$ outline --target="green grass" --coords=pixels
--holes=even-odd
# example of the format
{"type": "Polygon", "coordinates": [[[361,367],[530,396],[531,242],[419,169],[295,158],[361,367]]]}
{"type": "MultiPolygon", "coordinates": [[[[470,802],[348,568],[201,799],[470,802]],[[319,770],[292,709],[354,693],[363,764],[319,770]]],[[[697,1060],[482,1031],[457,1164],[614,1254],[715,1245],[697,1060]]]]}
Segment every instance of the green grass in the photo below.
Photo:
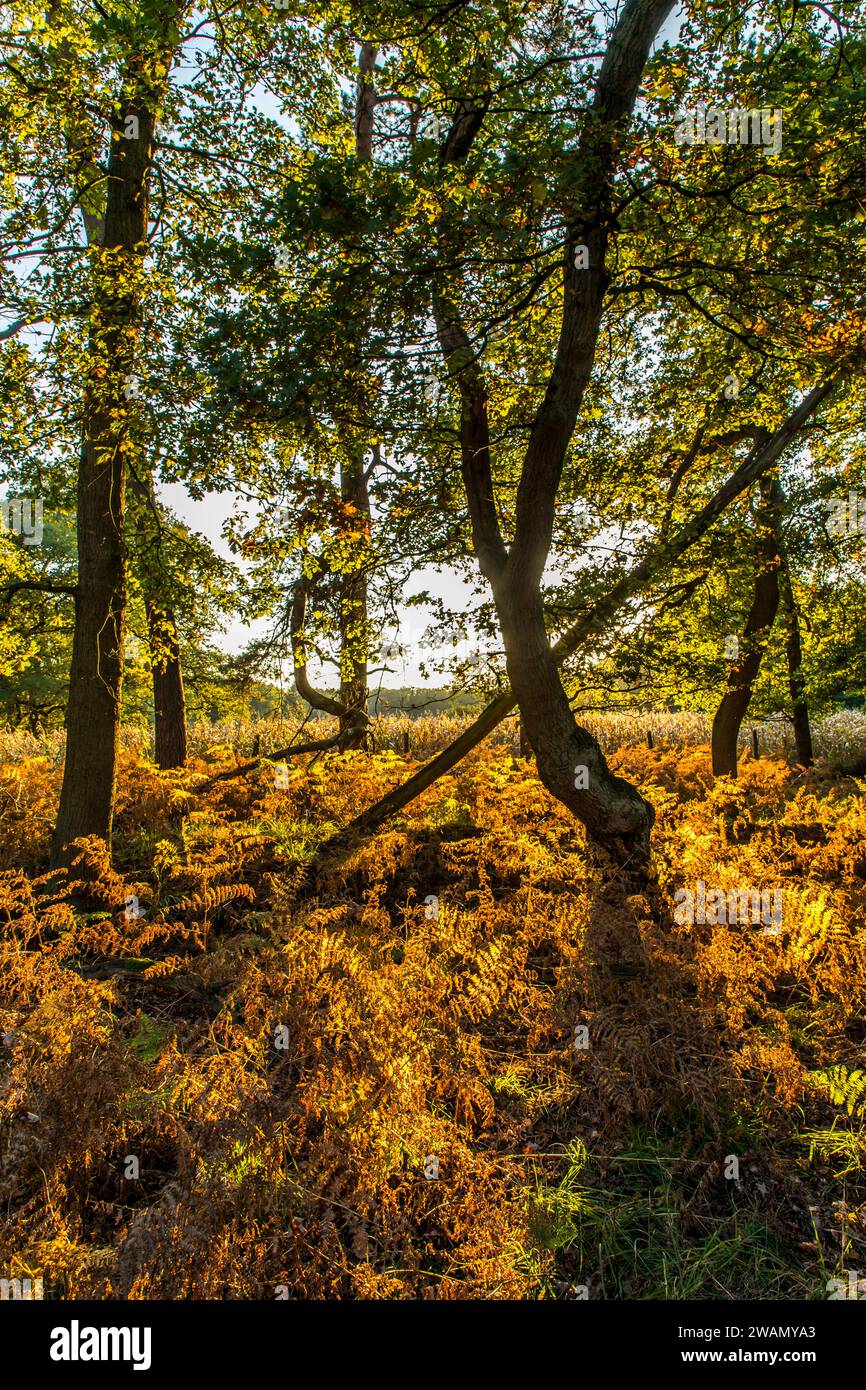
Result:
{"type": "Polygon", "coordinates": [[[555,1186],[538,1181],[530,1196],[529,1230],[539,1248],[556,1252],[562,1288],[587,1285],[590,1297],[608,1300],[706,1300],[822,1297],[819,1270],[796,1265],[794,1251],[786,1252],[779,1238],[755,1210],[736,1208],[732,1191],[730,1209],[711,1216],[704,1201],[699,1214],[689,1211],[688,1193],[681,1184],[684,1161],[675,1140],[639,1130],[632,1132],[627,1147],[604,1161],[603,1171],[578,1141],[565,1150],[566,1172],[555,1186]]]}

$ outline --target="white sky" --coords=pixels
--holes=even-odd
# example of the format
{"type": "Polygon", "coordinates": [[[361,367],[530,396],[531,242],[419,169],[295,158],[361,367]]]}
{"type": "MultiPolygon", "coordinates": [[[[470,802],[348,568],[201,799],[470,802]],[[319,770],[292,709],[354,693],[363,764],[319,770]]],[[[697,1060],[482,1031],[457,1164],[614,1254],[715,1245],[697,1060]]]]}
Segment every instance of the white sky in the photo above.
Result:
{"type": "MultiPolygon", "coordinates": [[[[213,494],[200,501],[192,500],[181,483],[159,486],[160,497],[181,520],[208,539],[218,553],[237,562],[223,536],[223,527],[241,500],[233,494],[213,494]]],[[[388,665],[393,670],[383,681],[385,689],[404,685],[435,687],[444,684],[442,677],[422,676],[417,663],[426,656],[430,660],[432,648],[423,641],[423,630],[429,621],[429,611],[426,606],[403,608],[399,630],[388,632],[386,640],[406,649],[402,656],[388,656],[388,665]]],[[[454,609],[467,609],[474,600],[471,590],[459,574],[449,569],[439,573],[432,569],[421,569],[415,574],[407,592],[407,597],[426,589],[454,609]]],[[[254,637],[266,635],[270,623],[264,619],[251,624],[238,620],[228,626],[218,643],[228,652],[237,653],[254,637]]],[[[321,669],[312,661],[309,669],[314,680],[322,675],[321,669]]],[[[334,668],[328,668],[324,679],[334,681],[334,668]]],[[[370,665],[379,664],[374,658],[370,665]]]]}

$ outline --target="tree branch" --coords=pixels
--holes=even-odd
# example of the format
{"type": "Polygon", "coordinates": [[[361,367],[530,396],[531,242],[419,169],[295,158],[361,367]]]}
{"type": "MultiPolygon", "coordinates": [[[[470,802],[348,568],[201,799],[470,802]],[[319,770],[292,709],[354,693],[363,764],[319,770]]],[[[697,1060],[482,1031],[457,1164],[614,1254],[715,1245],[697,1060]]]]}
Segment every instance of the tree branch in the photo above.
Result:
{"type": "MultiPolygon", "coordinates": [[[[770,438],[758,444],[697,515],[670,538],[657,543],[643,560],[633,567],[605,597],[597,602],[552,648],[558,666],[607,626],[614,615],[662,569],[679,559],[714,523],[737,497],[778,461],[787,446],[838,383],[841,374],[837,374],[812,390],[770,438]]],[[[464,758],[476,746],[511,712],[517,702],[510,688],[494,699],[462,734],[409,779],[359,815],[321,848],[318,862],[340,862],[358,842],[399,811],[464,758]]]]}
{"type": "Polygon", "coordinates": [[[592,371],[604,299],[609,280],[605,262],[609,233],[609,213],[617,157],[616,128],[631,113],[654,38],[673,6],[673,0],[627,0],[610,38],[600,72],[593,104],[575,156],[580,171],[575,197],[578,207],[565,239],[562,322],[553,368],[530,435],[517,493],[515,535],[508,562],[508,583],[528,593],[540,583],[552,539],[556,495],[567,448],[592,371]],[[576,264],[575,247],[585,246],[587,263],[576,264]]]}
{"type": "Polygon", "coordinates": [[[290,617],[290,631],[295,683],[298,694],[315,709],[343,719],[348,713],[342,703],[316,690],[309,681],[307,674],[307,665],[301,635],[304,628],[309,581],[302,576],[294,585],[292,606],[290,617]]]}
{"type": "Polygon", "coordinates": [[[7,609],[11,606],[11,602],[16,593],[23,591],[43,592],[61,596],[69,596],[76,598],[78,594],[78,585],[68,585],[46,581],[29,581],[15,581],[4,585],[0,591],[0,607],[7,609]]]}
{"type": "Polygon", "coordinates": [[[344,734],[339,732],[329,738],[287,747],[215,775],[195,789],[197,794],[203,793],[219,782],[252,772],[263,763],[274,763],[280,760],[309,753],[323,751],[336,746],[344,734]]]}

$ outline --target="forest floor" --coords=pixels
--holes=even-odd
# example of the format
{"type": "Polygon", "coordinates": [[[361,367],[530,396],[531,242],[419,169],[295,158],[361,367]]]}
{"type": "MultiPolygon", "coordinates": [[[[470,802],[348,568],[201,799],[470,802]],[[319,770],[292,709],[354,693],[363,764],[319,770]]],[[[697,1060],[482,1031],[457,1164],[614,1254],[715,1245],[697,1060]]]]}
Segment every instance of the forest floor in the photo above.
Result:
{"type": "Polygon", "coordinates": [[[532,764],[497,746],[479,749],[319,885],[313,898],[299,891],[300,871],[323,840],[415,766],[392,752],[327,756],[276,775],[271,767],[200,789],[237,760],[229,747],[213,747],[177,773],[159,773],[135,747],[122,753],[113,868],[90,846],[67,884],[44,875],[60,777],[56,759],[35,754],[0,762],[0,1275],[43,1277],[46,1297],[815,1299],[866,1270],[866,803],[863,784],[828,769],[792,770],[781,757],[744,758],[738,782],[711,783],[707,747],[622,750],[613,763],[655,803],[652,883],[635,894],[538,782],[532,764]],[[677,924],[674,893],[699,882],[724,889],[783,889],[783,926],[677,924]]]}

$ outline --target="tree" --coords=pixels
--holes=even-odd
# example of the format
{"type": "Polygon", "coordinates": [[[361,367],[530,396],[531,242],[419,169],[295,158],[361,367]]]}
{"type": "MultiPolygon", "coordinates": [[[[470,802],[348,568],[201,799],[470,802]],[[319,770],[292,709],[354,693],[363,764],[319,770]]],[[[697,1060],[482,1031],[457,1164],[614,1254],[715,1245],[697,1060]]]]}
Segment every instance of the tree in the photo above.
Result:
{"type": "Polygon", "coordinates": [[[786,501],[780,481],[775,479],[773,485],[774,492],[772,517],[775,524],[775,547],[779,559],[778,574],[779,591],[786,637],[785,650],[795,743],[796,761],[803,766],[811,766],[813,759],[813,748],[803,660],[800,614],[793,586],[788,548],[784,533],[783,521],[786,501]]]}
{"type": "MultiPolygon", "coordinates": [[[[618,17],[541,0],[527,9],[488,4],[419,21],[415,6],[334,7],[313,36],[303,13],[280,16],[306,61],[292,77],[235,24],[229,70],[214,61],[196,90],[172,91],[160,61],[145,76],[162,82],[164,120],[131,193],[159,186],[158,214],[135,245],[105,244],[110,196],[132,167],[100,163],[94,109],[134,137],[138,115],[123,93],[148,34],[159,52],[162,17],[149,10],[135,21],[135,44],[111,9],[83,49],[110,52],[96,102],[82,107],[75,46],[25,56],[25,80],[48,109],[47,73],[64,76],[64,155],[55,154],[49,185],[72,187],[92,246],[93,277],[74,273],[57,238],[67,211],[42,187],[10,215],[16,246],[29,245],[38,217],[58,212],[39,256],[58,255],[59,289],[34,292],[3,282],[19,321],[70,291],[64,323],[87,389],[77,415],[90,442],[81,470],[105,491],[95,521],[84,512],[74,683],[94,678],[93,621],[102,610],[107,679],[96,726],[117,729],[126,577],[140,561],[123,508],[125,478],[184,480],[192,496],[233,487],[264,510],[235,534],[253,567],[244,612],[277,614],[275,638],[287,636],[302,683],[313,651],[340,662],[340,690],[331,700],[345,745],[359,737],[373,629],[392,611],[403,574],[430,557],[479,568],[486,590],[477,615],[455,615],[489,639],[487,688],[499,693],[472,730],[422,774],[431,779],[518,701],[543,782],[616,855],[644,855],[653,812],[637,790],[615,776],[571,709],[582,679],[625,652],[641,612],[657,659],[678,618],[695,626],[709,575],[720,593],[724,541],[743,572],[748,495],[784,463],[786,496],[810,468],[805,450],[854,438],[864,340],[862,298],[849,249],[862,241],[856,64],[863,37],[846,4],[827,14],[801,5],[787,28],[762,0],[740,13],[728,2],[694,5],[666,44],[657,38],[673,6],[658,0],[626,0],[618,17]],[[754,107],[784,102],[785,143],[779,150],[676,144],[677,102],[754,107]],[[264,75],[291,119],[261,118],[248,94],[264,75]],[[145,275],[145,237],[158,249],[158,278],[145,275]],[[200,100],[215,117],[204,149],[200,100]],[[591,537],[579,520],[588,505],[597,513],[591,537]],[[148,389],[136,405],[132,361],[148,389]],[[84,303],[91,341],[78,346],[84,303]]],[[[139,581],[150,632],[176,675],[185,614],[142,567],[139,581]]],[[[113,750],[97,758],[82,729],[70,734],[69,786],[81,786],[86,749],[99,791],[90,824],[110,814],[113,750]]],[[[808,626],[809,570],[788,527],[792,597],[808,626]]],[[[44,413],[73,397],[70,367],[54,354],[44,413]]],[[[15,417],[37,386],[20,354],[10,363],[15,417]]],[[[810,635],[800,663],[808,683],[816,646],[810,635]]],[[[59,839],[77,801],[65,788],[59,839]]],[[[404,805],[414,781],[387,802],[404,805]]]]}
{"type": "Polygon", "coordinates": [[[26,723],[32,731],[61,723],[66,704],[72,625],[72,602],[75,582],[74,527],[68,514],[54,514],[42,523],[43,533],[38,546],[0,530],[0,707],[13,725],[26,723]]]}
{"type": "Polygon", "coordinates": [[[768,637],[775,621],[779,603],[779,573],[780,561],[778,541],[780,526],[778,493],[773,476],[765,476],[761,483],[760,502],[755,518],[756,538],[754,550],[755,571],[753,596],[743,633],[728,676],[727,688],[714,717],[711,741],[713,774],[718,775],[737,775],[737,744],[740,728],[751,699],[753,685],[759,669],[768,637]]]}
{"type": "MultiPolygon", "coordinates": [[[[47,345],[15,378],[16,391],[39,398],[35,417],[49,426],[51,470],[72,472],[63,456],[70,432],[79,431],[80,447],[75,479],[79,565],[74,591],[75,622],[67,713],[67,751],[53,853],[56,863],[68,857],[69,845],[81,834],[110,838],[123,673],[128,581],[127,484],[130,473],[145,481],[153,405],[142,385],[155,367],[148,332],[182,287],[170,285],[173,247],[186,221],[200,215],[197,196],[177,175],[188,151],[173,149],[171,136],[204,121],[217,152],[196,151],[196,159],[236,157],[236,128],[229,82],[213,80],[228,47],[237,73],[255,86],[263,52],[292,46],[296,35],[270,13],[198,15],[193,30],[182,32],[188,7],[180,0],[146,0],[131,19],[127,8],[111,2],[95,11],[74,1],[51,3],[48,21],[25,0],[15,6],[21,32],[3,37],[4,149],[21,184],[4,209],[9,248],[36,266],[26,277],[4,276],[4,297],[16,317],[3,338],[40,322],[53,326],[47,345]],[[198,73],[173,91],[169,71],[182,48],[210,35],[215,39],[208,54],[195,53],[198,73]],[[155,218],[148,214],[154,176],[160,189],[155,218]],[[164,237],[170,219],[175,236],[164,237]]],[[[153,602],[151,635],[163,634],[168,659],[164,670],[177,673],[166,610],[153,602]]],[[[45,452],[35,428],[24,444],[30,457],[17,471],[43,475],[45,452]]],[[[174,394],[172,409],[181,414],[185,404],[174,394]]]]}
{"type": "MultiPolygon", "coordinates": [[[[124,519],[127,467],[136,450],[131,393],[144,290],[144,259],[147,251],[149,182],[155,133],[171,64],[178,45],[183,5],[155,2],[138,11],[121,64],[110,120],[101,214],[83,206],[91,251],[91,301],[77,502],[78,571],[63,783],[52,851],[53,863],[63,862],[76,838],[93,834],[110,840],[114,800],[122,675],[126,586],[124,519]]],[[[78,107],[80,77],[66,47],[55,54],[52,74],[69,83],[78,107]]],[[[101,168],[96,150],[79,148],[76,152],[93,169],[101,168]]],[[[121,23],[108,21],[116,43],[122,31],[121,23]]],[[[76,141],[85,121],[77,128],[70,122],[69,141],[76,141]]]]}
{"type": "MultiPolygon", "coordinates": [[[[843,248],[857,223],[845,162],[857,163],[856,142],[845,145],[846,124],[855,118],[856,102],[841,106],[841,131],[829,132],[809,84],[829,77],[827,36],[799,21],[781,80],[802,81],[804,124],[794,153],[777,165],[743,168],[749,151],[731,150],[712,167],[713,151],[697,155],[686,178],[662,152],[650,154],[637,133],[632,161],[613,143],[611,127],[632,108],[659,10],[628,4],[609,43],[582,138],[568,163],[571,208],[565,209],[562,304],[553,370],[530,422],[515,493],[506,478],[513,456],[498,399],[496,441],[489,425],[493,366],[492,328],[510,318],[506,339],[511,348],[517,322],[528,337],[528,324],[510,304],[532,302],[551,277],[550,243],[504,238],[496,221],[501,248],[482,259],[495,236],[472,191],[494,198],[495,172],[502,181],[502,77],[478,52],[450,84],[451,124],[439,151],[437,264],[429,269],[441,352],[459,396],[461,462],[476,556],[493,592],[510,680],[536,748],[542,778],[603,841],[624,839],[626,851],[644,844],[651,814],[635,791],[613,782],[575,725],[547,636],[541,583],[551,544],[560,476],[592,368],[602,309],[633,296],[645,315],[668,316],[669,304],[687,304],[694,324],[713,324],[718,342],[695,376],[698,389],[714,401],[727,374],[734,400],[740,390],[731,348],[755,358],[741,408],[753,418],[715,443],[719,460],[766,428],[770,444],[755,443],[726,481],[696,470],[703,450],[686,447],[655,527],[669,545],[645,539],[639,549],[653,558],[637,562],[590,610],[595,630],[652,578],[666,572],[700,535],[687,520],[670,536],[671,517],[687,517],[710,480],[730,502],[744,487],[729,487],[745,468],[749,485],[775,463],[838,383],[840,371],[862,359],[862,323],[843,248]],[[820,265],[829,321],[838,326],[819,335],[804,295],[785,305],[778,286],[805,279],[818,224],[825,238],[820,265]],[[481,315],[476,306],[496,267],[532,264],[538,282],[481,315]],[[812,158],[806,180],[799,173],[810,140],[819,144],[845,192],[839,201],[814,196],[824,163],[812,158]],[[757,259],[753,228],[768,208],[775,234],[757,259]],[[790,418],[778,420],[779,385],[765,380],[780,362],[785,365],[782,393],[790,418]],[[624,255],[620,219],[644,222],[624,255]],[[618,254],[615,284],[604,255],[612,246],[618,254]],[[720,199],[734,210],[726,225],[719,220],[720,199]],[[802,397],[803,382],[820,383],[802,397]]],[[[716,78],[755,105],[756,74],[777,76],[761,63],[766,11],[756,11],[748,38],[735,28],[730,37],[730,62],[713,68],[720,41],[710,21],[689,72],[685,43],[657,63],[669,96],[700,95],[716,78]]],[[[369,828],[387,807],[391,812],[460,756],[512,706],[505,694],[485,712],[471,731],[385,802],[359,817],[356,828],[369,828]]],[[[521,112],[535,108],[513,71],[508,89],[521,91],[521,112]]]]}

